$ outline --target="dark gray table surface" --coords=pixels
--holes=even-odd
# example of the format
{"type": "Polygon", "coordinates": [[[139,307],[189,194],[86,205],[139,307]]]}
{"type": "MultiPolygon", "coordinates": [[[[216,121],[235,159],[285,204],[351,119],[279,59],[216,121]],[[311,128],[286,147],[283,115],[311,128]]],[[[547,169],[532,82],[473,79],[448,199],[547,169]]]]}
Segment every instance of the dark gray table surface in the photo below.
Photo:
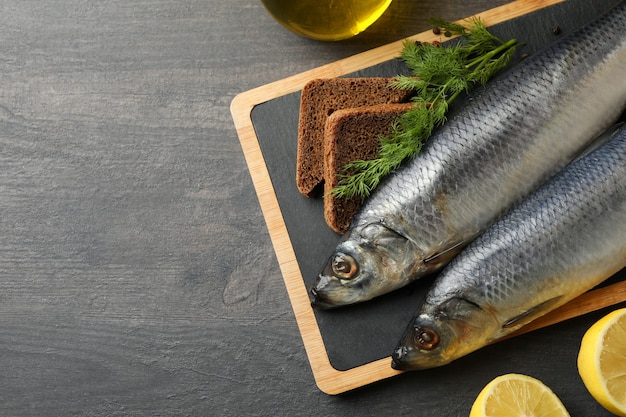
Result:
{"type": "MultiPolygon", "coordinates": [[[[427,17],[436,16],[453,21],[507,1],[475,0],[395,0],[385,16],[363,35],[338,43],[321,43],[298,37],[274,23],[257,0],[181,0],[23,1],[5,0],[0,7],[0,416],[132,415],[197,416],[325,415],[346,416],[379,415],[466,416],[478,390],[500,371],[515,371],[518,354],[534,342],[531,334],[519,346],[511,340],[510,369],[489,369],[489,355],[479,355],[473,366],[482,372],[472,381],[459,380],[454,389],[443,383],[440,395],[425,399],[419,395],[420,384],[437,384],[437,372],[412,373],[337,397],[325,396],[315,385],[258,202],[229,111],[231,100],[238,93],[428,29],[427,17]]],[[[573,416],[607,415],[588,395],[576,395],[572,358],[559,355],[562,339],[579,337],[557,327],[549,332],[541,378],[559,392],[573,416]]],[[[582,319],[590,324],[601,315],[594,314],[582,319]]]]}

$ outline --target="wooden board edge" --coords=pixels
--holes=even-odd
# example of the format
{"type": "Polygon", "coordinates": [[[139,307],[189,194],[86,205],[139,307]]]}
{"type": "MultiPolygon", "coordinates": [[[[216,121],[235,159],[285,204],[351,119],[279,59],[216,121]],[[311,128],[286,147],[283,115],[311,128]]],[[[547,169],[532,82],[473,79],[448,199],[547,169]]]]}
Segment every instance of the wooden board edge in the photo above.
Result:
{"type": "MultiPolygon", "coordinates": [[[[402,373],[391,368],[389,357],[343,371],[336,370],[330,362],[324,344],[308,295],[287,230],[258,141],[251,118],[252,109],[257,105],[300,90],[309,81],[316,78],[329,78],[343,76],[364,68],[370,67],[397,57],[404,41],[400,40],[257,88],[238,94],[231,102],[230,110],[244,155],[270,236],[306,352],[318,389],[330,395],[334,395],[349,391],[402,373]]],[[[459,21],[475,18],[481,19],[487,27],[560,3],[566,0],[517,0],[507,4],[459,21]]],[[[428,42],[445,40],[429,31],[409,37],[410,40],[428,42]]]]}

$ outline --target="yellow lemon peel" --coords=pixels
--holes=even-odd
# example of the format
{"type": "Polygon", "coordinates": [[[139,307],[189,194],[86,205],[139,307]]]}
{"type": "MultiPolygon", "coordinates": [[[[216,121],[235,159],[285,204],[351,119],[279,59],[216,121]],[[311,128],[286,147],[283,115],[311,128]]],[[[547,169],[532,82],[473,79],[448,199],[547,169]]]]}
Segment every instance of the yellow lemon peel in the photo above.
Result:
{"type": "Polygon", "coordinates": [[[485,386],[476,399],[471,409],[470,417],[500,417],[504,416],[517,417],[569,417],[569,414],[560,400],[552,390],[542,382],[529,376],[520,374],[507,374],[497,377],[485,386]]]}
{"type": "Polygon", "coordinates": [[[612,312],[602,318],[589,328],[583,337],[578,356],[578,367],[579,373],[588,391],[602,406],[612,413],[622,417],[626,417],[626,307],[612,312]]]}

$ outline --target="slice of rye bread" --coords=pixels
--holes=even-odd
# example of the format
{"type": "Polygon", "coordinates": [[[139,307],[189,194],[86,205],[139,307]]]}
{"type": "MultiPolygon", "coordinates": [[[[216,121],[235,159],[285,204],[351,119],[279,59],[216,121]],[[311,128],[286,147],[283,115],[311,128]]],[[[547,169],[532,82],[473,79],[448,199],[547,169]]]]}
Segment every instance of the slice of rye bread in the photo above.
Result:
{"type": "Polygon", "coordinates": [[[331,229],[338,233],[345,233],[354,215],[362,204],[362,198],[338,198],[332,195],[331,191],[340,181],[338,174],[351,174],[343,171],[346,164],[355,160],[367,160],[375,158],[379,149],[381,136],[388,136],[392,131],[393,121],[412,107],[412,103],[386,104],[339,110],[328,117],[325,125],[324,146],[324,215],[326,222],[331,229]]]}
{"type": "Polygon", "coordinates": [[[364,78],[334,78],[313,80],[306,84],[302,90],[299,115],[296,178],[297,187],[302,194],[311,198],[322,190],[318,187],[323,182],[323,142],[324,126],[327,117],[337,110],[342,109],[388,103],[397,103],[410,101],[412,91],[393,89],[388,86],[392,78],[383,78],[379,77],[371,78],[364,78]]]}

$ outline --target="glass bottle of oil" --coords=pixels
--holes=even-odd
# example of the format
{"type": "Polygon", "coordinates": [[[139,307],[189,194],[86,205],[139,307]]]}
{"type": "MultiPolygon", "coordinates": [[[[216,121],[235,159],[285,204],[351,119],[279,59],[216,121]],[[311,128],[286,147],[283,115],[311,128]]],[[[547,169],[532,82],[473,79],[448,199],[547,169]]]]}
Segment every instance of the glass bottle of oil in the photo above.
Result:
{"type": "Polygon", "coordinates": [[[380,17],[390,4],[392,0],[262,0],[263,4],[271,15],[281,24],[296,33],[314,39],[326,41],[335,41],[349,38],[363,31],[380,17]]]}

